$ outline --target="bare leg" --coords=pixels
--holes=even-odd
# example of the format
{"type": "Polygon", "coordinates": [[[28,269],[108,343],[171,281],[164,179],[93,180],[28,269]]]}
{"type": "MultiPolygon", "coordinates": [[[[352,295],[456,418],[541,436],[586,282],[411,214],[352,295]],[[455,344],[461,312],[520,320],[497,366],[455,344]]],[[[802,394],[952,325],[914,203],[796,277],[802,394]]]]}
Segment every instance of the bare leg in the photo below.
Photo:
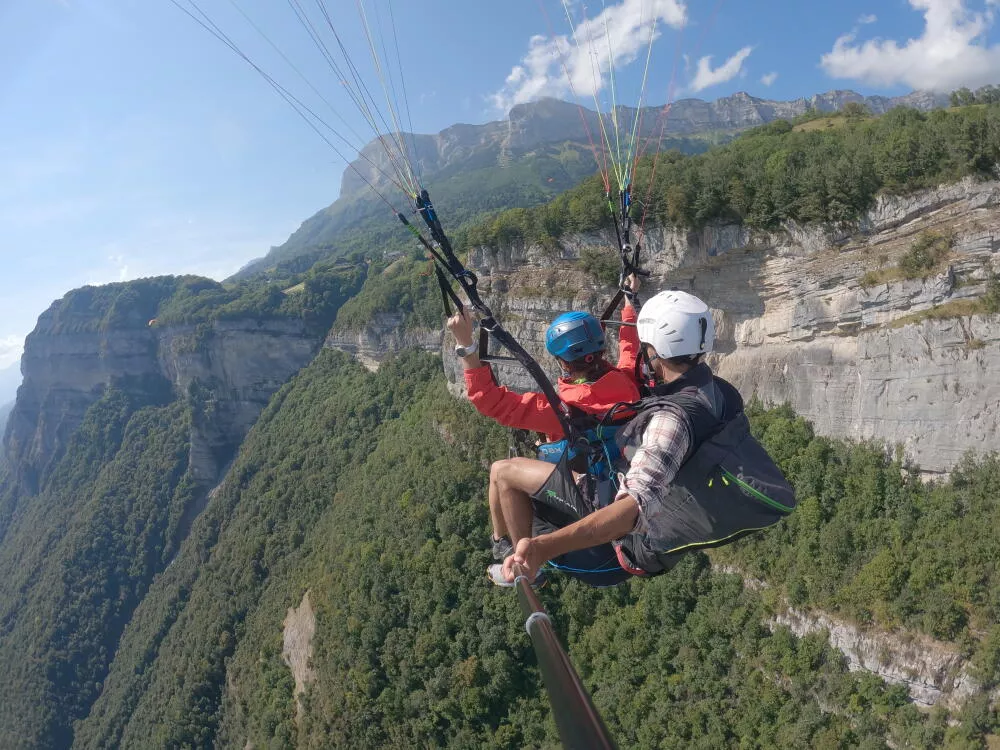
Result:
{"type": "MultiPolygon", "coordinates": [[[[528,458],[517,457],[495,463],[491,469],[491,515],[493,511],[493,490],[495,485],[496,495],[502,514],[503,523],[514,547],[521,538],[531,537],[534,512],[530,495],[539,490],[556,468],[554,464],[528,458]]],[[[495,532],[497,526],[494,520],[495,532]]]]}
{"type": "Polygon", "coordinates": [[[503,470],[504,465],[509,459],[494,462],[491,466],[489,488],[488,492],[490,516],[493,529],[493,539],[499,539],[508,534],[508,532],[501,505],[498,484],[498,476],[503,470]]]}

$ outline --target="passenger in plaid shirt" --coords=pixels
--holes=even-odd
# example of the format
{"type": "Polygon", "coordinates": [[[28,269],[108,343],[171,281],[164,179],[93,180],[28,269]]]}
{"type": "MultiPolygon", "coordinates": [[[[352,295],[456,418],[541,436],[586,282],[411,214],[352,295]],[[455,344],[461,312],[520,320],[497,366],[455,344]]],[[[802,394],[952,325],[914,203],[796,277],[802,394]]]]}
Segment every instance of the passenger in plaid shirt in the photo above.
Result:
{"type": "MultiPolygon", "coordinates": [[[[584,514],[576,521],[552,533],[519,540],[514,553],[504,562],[504,573],[512,578],[517,564],[530,581],[544,561],[571,551],[615,541],[621,566],[638,576],[647,573],[628,552],[632,547],[655,553],[659,540],[676,533],[678,526],[696,527],[703,522],[697,511],[687,497],[679,497],[671,484],[684,461],[694,440],[689,422],[680,410],[668,409],[654,411],[632,434],[631,444],[624,445],[624,454],[629,460],[628,470],[621,477],[619,491],[611,505],[584,514]]],[[[671,395],[682,391],[693,396],[720,420],[726,409],[726,397],[717,385],[709,368],[702,360],[714,344],[714,325],[709,308],[698,298],[684,292],[670,291],[657,294],[641,308],[637,325],[639,338],[647,360],[647,374],[656,381],[658,395],[671,395]]]]}

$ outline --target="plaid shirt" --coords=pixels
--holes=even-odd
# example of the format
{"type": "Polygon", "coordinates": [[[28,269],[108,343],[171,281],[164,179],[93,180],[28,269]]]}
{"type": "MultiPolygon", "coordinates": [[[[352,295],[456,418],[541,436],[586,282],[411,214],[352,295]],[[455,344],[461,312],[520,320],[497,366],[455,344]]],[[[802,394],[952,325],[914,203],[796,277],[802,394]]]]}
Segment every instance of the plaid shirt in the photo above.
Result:
{"type": "Polygon", "coordinates": [[[658,522],[663,522],[671,483],[678,472],[691,443],[691,435],[686,422],[673,412],[663,411],[653,415],[644,431],[641,444],[631,461],[628,471],[621,480],[616,500],[626,496],[632,496],[638,504],[640,513],[634,531],[656,537],[658,522]]]}

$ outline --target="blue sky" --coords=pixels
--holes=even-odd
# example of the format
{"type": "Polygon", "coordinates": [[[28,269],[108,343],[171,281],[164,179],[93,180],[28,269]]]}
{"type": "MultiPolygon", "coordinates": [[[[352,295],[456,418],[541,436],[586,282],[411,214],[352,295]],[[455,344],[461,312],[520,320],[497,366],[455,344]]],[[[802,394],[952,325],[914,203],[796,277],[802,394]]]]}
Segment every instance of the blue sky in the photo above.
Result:
{"type": "MultiPolygon", "coordinates": [[[[54,299],[75,286],[157,274],[190,272],[221,278],[285,240],[301,221],[336,198],[344,164],[246,64],[165,0],[3,0],[0,9],[0,225],[0,368],[14,361],[38,314],[54,299]]],[[[675,96],[721,97],[740,90],[768,98],[788,99],[840,87],[887,94],[986,82],[1000,66],[993,15],[1000,0],[848,0],[838,3],[740,0],[567,0],[578,29],[605,18],[617,58],[632,49],[634,61],[618,71],[621,102],[635,103],[651,15],[660,19],[650,65],[648,103],[664,103],[677,60],[675,96]]],[[[578,86],[593,87],[577,63],[591,59],[587,49],[578,58],[551,40],[571,29],[559,0],[392,2],[414,130],[433,133],[455,122],[477,123],[504,117],[504,107],[540,95],[569,96],[560,59],[567,61],[578,86]]],[[[336,79],[310,45],[287,3],[270,0],[239,0],[245,10],[363,136],[365,127],[336,79]]],[[[254,60],[315,107],[319,101],[233,9],[230,0],[198,0],[254,60]]],[[[353,0],[326,0],[347,46],[369,81],[374,81],[353,0]]],[[[365,0],[370,14],[387,12],[386,0],[365,0]]],[[[610,90],[605,79],[599,95],[606,102],[610,90]]]]}

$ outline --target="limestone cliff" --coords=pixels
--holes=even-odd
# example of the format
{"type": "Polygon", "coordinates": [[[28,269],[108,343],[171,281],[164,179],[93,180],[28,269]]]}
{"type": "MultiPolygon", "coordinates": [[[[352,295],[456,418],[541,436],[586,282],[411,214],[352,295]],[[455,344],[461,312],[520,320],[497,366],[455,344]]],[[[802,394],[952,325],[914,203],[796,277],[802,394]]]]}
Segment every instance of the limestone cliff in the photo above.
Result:
{"type": "Polygon", "coordinates": [[[336,328],[329,333],[325,342],[326,347],[340,350],[352,355],[369,370],[376,370],[381,362],[391,353],[405,349],[416,348],[433,352],[439,351],[442,347],[443,335],[442,331],[423,328],[408,328],[403,325],[403,315],[399,313],[380,313],[375,315],[372,321],[361,330],[341,330],[336,328]]]}
{"type": "Polygon", "coordinates": [[[165,401],[180,396],[190,397],[197,406],[191,434],[191,467],[196,482],[214,484],[272,394],[315,355],[321,341],[298,320],[243,319],[191,325],[151,325],[99,328],[66,326],[55,305],[41,317],[35,330],[27,339],[23,362],[25,378],[5,434],[4,448],[21,481],[34,491],[50,465],[59,457],[87,410],[109,385],[140,396],[145,403],[151,398],[165,401]]]}
{"type": "Polygon", "coordinates": [[[800,637],[816,632],[825,632],[831,645],[843,653],[851,671],[867,671],[888,682],[905,686],[915,704],[926,707],[942,704],[953,709],[959,708],[972,696],[983,691],[982,687],[973,677],[968,663],[954,644],[937,641],[926,636],[907,631],[891,632],[866,631],[850,623],[838,620],[819,612],[810,612],[788,607],[769,623],[771,627],[784,626],[800,637]]]}
{"type": "MultiPolygon", "coordinates": [[[[914,704],[927,708],[939,704],[952,709],[960,708],[970,698],[984,690],[974,675],[975,670],[956,644],[938,640],[917,632],[901,629],[890,631],[860,625],[818,610],[806,610],[794,607],[782,596],[775,599],[776,613],[766,621],[772,631],[784,626],[800,638],[815,633],[824,633],[830,645],[842,653],[851,672],[862,671],[870,673],[889,683],[905,686],[914,704]]],[[[734,566],[721,564],[715,566],[716,572],[738,576],[749,590],[760,591],[771,588],[766,581],[750,576],[734,566]]],[[[1000,699],[1000,691],[994,690],[990,697],[1000,699]]]]}

